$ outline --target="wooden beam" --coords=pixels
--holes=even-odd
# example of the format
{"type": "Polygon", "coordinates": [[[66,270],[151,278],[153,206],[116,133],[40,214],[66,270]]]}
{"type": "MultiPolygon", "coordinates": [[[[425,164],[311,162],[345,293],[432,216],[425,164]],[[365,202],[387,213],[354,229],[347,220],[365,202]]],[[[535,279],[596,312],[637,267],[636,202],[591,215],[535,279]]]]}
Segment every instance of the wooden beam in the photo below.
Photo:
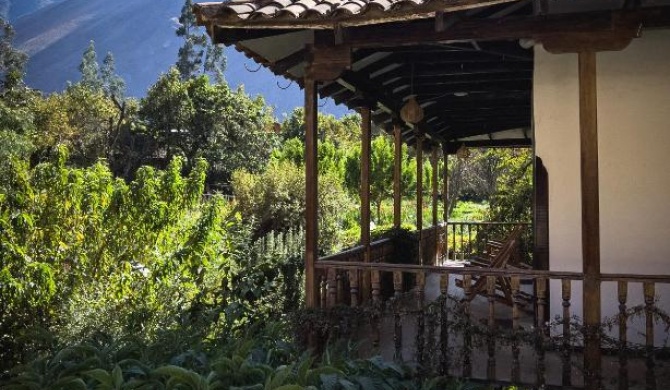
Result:
{"type": "Polygon", "coordinates": [[[305,224],[306,228],[305,237],[306,242],[305,259],[306,307],[311,308],[317,307],[319,302],[319,292],[317,287],[314,266],[318,256],[318,170],[317,147],[318,134],[317,123],[318,108],[317,97],[317,82],[313,79],[307,77],[304,81],[305,105],[305,131],[306,199],[305,224]]]}
{"type": "Polygon", "coordinates": [[[402,133],[400,124],[396,122],[393,124],[394,146],[394,176],[393,180],[394,200],[394,227],[400,228],[401,224],[401,182],[402,146],[402,133]]]}
{"type": "Polygon", "coordinates": [[[532,146],[532,140],[528,138],[519,138],[517,139],[497,139],[489,140],[467,141],[460,141],[445,143],[448,153],[454,154],[458,148],[462,145],[468,148],[527,148],[532,146]]]}
{"type": "Polygon", "coordinates": [[[578,54],[579,70],[579,96],[581,179],[582,213],[582,237],[583,271],[584,275],[583,290],[584,323],[586,330],[584,342],[584,360],[586,389],[600,389],[601,363],[601,356],[599,326],[601,319],[600,262],[599,188],[598,148],[596,64],[596,52],[582,52],[578,54]]]}
{"type": "MultiPolygon", "coordinates": [[[[427,65],[419,64],[415,66],[415,80],[423,78],[429,78],[443,76],[465,75],[488,74],[511,73],[523,71],[532,73],[533,69],[533,64],[524,62],[511,62],[491,61],[493,62],[479,63],[451,64],[433,65],[427,65]]],[[[399,77],[408,77],[409,71],[404,65],[375,76],[369,75],[372,80],[382,79],[389,80],[399,77]]]]}
{"type": "Polygon", "coordinates": [[[234,29],[224,28],[214,25],[212,30],[209,34],[213,42],[219,44],[230,45],[238,42],[244,40],[257,39],[278,36],[289,33],[294,33],[300,31],[295,29],[258,29],[236,28],[234,29]]]}
{"type": "Polygon", "coordinates": [[[597,34],[582,33],[562,34],[553,36],[549,36],[542,38],[543,47],[549,52],[554,54],[569,53],[573,53],[587,51],[599,52],[600,51],[620,51],[626,48],[639,33],[639,26],[631,26],[627,28],[622,28],[614,31],[597,34]]]}
{"type": "Polygon", "coordinates": [[[302,63],[307,59],[308,51],[307,49],[301,49],[283,58],[272,63],[273,68],[276,73],[284,73],[293,67],[302,63]]]}
{"type": "Polygon", "coordinates": [[[411,29],[399,28],[394,23],[365,26],[349,29],[345,43],[354,47],[382,47],[424,44],[456,40],[511,40],[525,38],[542,40],[542,38],[575,33],[596,34],[603,33],[608,34],[621,28],[628,30],[631,26],[662,27],[670,25],[670,7],[661,6],[629,10],[601,11],[533,16],[508,17],[499,19],[474,19],[462,21],[443,31],[435,31],[434,20],[414,21],[411,29]]]}
{"type": "Polygon", "coordinates": [[[308,59],[310,65],[306,70],[307,76],[321,81],[334,80],[338,78],[343,72],[351,67],[351,48],[347,46],[327,47],[314,46],[309,50],[308,59]]]}

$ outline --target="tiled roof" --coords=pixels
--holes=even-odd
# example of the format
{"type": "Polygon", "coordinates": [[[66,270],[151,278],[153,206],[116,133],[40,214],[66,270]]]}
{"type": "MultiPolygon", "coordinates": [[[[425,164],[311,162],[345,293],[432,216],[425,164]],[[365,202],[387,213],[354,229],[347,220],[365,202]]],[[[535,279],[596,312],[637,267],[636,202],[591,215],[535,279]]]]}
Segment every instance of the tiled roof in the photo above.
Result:
{"type": "Polygon", "coordinates": [[[215,23],[220,26],[238,27],[333,28],[337,25],[350,26],[432,17],[437,12],[449,12],[492,5],[500,3],[513,2],[519,0],[232,0],[223,2],[200,3],[195,5],[195,12],[201,24],[215,23]]]}

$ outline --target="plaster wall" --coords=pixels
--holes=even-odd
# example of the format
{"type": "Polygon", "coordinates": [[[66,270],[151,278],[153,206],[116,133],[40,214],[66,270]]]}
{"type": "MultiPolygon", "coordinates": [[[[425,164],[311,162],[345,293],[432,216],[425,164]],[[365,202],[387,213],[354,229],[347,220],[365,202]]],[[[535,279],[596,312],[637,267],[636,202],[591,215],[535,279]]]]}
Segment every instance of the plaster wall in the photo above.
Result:
{"type": "MultiPolygon", "coordinates": [[[[649,31],[623,51],[598,53],[597,60],[601,256],[602,273],[659,274],[670,275],[670,153],[670,31],[649,31]]],[[[534,117],[536,153],[543,161],[549,174],[549,211],[550,269],[558,271],[582,271],[579,117],[577,54],[553,55],[537,45],[535,52],[534,97],[534,117]]],[[[616,283],[602,283],[602,315],[609,318],[618,311],[616,283]]],[[[553,282],[550,289],[552,315],[562,312],[560,285],[553,282]]],[[[629,283],[628,305],[633,306],[643,303],[641,283],[629,283]]],[[[670,286],[657,285],[656,294],[663,309],[670,312],[670,286]]],[[[581,283],[574,283],[572,307],[574,314],[581,316],[581,283]]],[[[635,336],[641,324],[632,323],[631,337],[635,336]]],[[[660,328],[656,335],[665,333],[660,328]]]]}

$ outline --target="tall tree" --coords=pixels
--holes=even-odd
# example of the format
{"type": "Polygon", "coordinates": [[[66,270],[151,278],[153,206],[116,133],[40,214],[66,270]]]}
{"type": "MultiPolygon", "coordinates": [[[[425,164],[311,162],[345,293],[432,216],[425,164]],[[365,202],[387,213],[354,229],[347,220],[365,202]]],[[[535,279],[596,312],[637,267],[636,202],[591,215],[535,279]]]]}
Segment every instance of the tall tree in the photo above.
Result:
{"type": "Polygon", "coordinates": [[[2,91],[7,90],[22,84],[23,77],[26,63],[28,58],[26,54],[14,48],[13,41],[15,33],[13,28],[10,23],[0,17],[0,75],[2,78],[2,91]]]}
{"type": "Polygon", "coordinates": [[[226,83],[211,85],[207,76],[203,75],[182,81],[179,71],[173,68],[169,73],[161,77],[157,83],[151,87],[146,97],[142,100],[140,114],[149,132],[153,133],[159,147],[158,154],[168,157],[179,155],[186,157],[188,165],[200,157],[206,158],[211,164],[210,178],[220,184],[229,182],[232,171],[241,168],[255,172],[264,167],[274,146],[275,137],[271,124],[272,115],[262,98],[251,99],[242,89],[231,90],[226,83]]]}
{"type": "Polygon", "coordinates": [[[193,12],[193,4],[192,0],[185,0],[179,19],[180,25],[176,32],[177,36],[183,38],[184,42],[179,51],[176,66],[182,79],[187,79],[195,77],[199,74],[208,73],[213,75],[217,83],[223,82],[223,72],[225,68],[226,62],[222,46],[210,44],[206,35],[196,23],[196,18],[193,12]]]}
{"type": "MultiPolygon", "coordinates": [[[[393,193],[393,182],[394,148],[392,140],[387,136],[379,135],[372,140],[371,147],[370,195],[372,203],[376,205],[377,223],[381,223],[381,207],[383,200],[391,197],[393,193]]],[[[360,180],[361,152],[360,145],[353,147],[347,157],[345,164],[345,182],[348,189],[352,194],[358,194],[360,190],[360,180]]],[[[407,145],[403,145],[403,157],[401,161],[401,186],[404,196],[413,196],[416,186],[416,160],[408,154],[407,145]]],[[[424,179],[431,176],[424,173],[424,179]]]]}
{"type": "Polygon", "coordinates": [[[116,73],[115,62],[112,52],[108,52],[104,59],[100,74],[102,86],[106,95],[114,97],[118,100],[122,99],[125,93],[125,81],[116,73]]]}
{"type": "Polygon", "coordinates": [[[97,58],[94,41],[92,39],[84,52],[82,58],[79,68],[81,75],[81,84],[96,91],[102,90],[102,84],[100,74],[100,67],[97,58]]]}

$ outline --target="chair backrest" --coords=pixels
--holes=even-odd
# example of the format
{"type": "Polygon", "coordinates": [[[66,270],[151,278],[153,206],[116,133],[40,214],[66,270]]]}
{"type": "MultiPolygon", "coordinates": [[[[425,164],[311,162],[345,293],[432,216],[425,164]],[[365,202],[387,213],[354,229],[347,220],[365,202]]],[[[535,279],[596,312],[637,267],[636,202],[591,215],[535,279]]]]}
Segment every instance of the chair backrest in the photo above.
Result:
{"type": "Polygon", "coordinates": [[[518,247],[521,234],[523,230],[523,225],[516,225],[497,252],[493,257],[491,263],[491,268],[504,268],[514,254],[518,247]]]}

